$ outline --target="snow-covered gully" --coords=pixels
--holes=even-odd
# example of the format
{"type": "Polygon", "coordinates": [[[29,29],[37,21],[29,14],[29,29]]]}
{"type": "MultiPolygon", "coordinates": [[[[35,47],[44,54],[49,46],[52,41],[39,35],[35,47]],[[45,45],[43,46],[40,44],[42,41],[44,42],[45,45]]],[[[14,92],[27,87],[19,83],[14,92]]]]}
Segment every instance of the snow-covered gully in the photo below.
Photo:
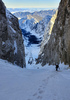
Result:
{"type": "Polygon", "coordinates": [[[66,67],[61,68],[59,72],[57,72],[55,71],[55,67],[53,66],[48,66],[44,68],[38,69],[23,69],[8,63],[8,62],[1,60],[0,61],[0,100],[70,100],[70,69],[66,69],[68,68],[66,67]]]}

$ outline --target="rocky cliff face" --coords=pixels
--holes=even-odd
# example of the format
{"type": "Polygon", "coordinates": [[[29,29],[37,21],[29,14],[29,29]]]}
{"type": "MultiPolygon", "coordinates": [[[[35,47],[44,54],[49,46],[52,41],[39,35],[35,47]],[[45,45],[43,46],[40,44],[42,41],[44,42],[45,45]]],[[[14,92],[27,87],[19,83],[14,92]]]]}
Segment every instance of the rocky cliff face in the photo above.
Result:
{"type": "Polygon", "coordinates": [[[37,63],[41,62],[43,66],[44,65],[47,63],[52,64],[61,63],[59,62],[64,62],[65,64],[69,64],[70,66],[70,0],[61,0],[60,5],[58,11],[57,17],[55,21],[55,23],[52,30],[50,38],[47,43],[46,43],[42,52],[39,56],[37,62],[37,63]]]}
{"type": "Polygon", "coordinates": [[[25,58],[24,43],[23,42],[21,30],[19,28],[18,19],[14,16],[8,11],[7,12],[6,8],[3,3],[2,0],[0,0],[0,58],[3,59],[7,60],[12,63],[15,64],[16,64],[22,67],[25,67],[26,63],[25,65],[25,58]]]}

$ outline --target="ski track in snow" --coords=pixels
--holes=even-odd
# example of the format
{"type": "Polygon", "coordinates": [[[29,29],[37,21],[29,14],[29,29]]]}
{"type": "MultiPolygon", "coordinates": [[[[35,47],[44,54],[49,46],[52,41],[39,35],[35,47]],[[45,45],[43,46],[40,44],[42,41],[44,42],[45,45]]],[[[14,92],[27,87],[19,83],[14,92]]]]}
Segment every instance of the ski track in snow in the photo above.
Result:
{"type": "Polygon", "coordinates": [[[41,69],[25,69],[25,68],[23,69],[17,66],[15,66],[5,61],[1,60],[0,61],[0,100],[70,100],[70,69],[62,69],[61,71],[57,72],[55,71],[55,67],[50,68],[49,66],[45,68],[41,69]]]}

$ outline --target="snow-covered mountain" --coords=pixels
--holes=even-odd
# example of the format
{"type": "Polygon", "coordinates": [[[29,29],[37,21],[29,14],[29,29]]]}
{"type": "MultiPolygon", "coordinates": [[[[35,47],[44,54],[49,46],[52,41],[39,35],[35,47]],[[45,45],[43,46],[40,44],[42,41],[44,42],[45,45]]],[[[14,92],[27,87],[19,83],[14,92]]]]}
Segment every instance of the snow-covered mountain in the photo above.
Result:
{"type": "Polygon", "coordinates": [[[27,19],[27,15],[32,14],[29,12],[16,12],[12,14],[18,18],[18,19],[25,18],[27,19]]]}
{"type": "Polygon", "coordinates": [[[40,34],[41,35],[39,36],[44,35],[45,29],[47,26],[49,22],[52,17],[53,16],[48,15],[46,16],[44,17],[46,18],[44,18],[38,23],[34,25],[33,30],[34,30],[36,34],[40,34]]]}
{"type": "MultiPolygon", "coordinates": [[[[18,11],[13,13],[13,15],[17,17],[19,20],[23,18],[24,18],[29,19],[30,17],[30,19],[34,17],[35,19],[36,17],[38,21],[39,19],[39,21],[43,19],[44,17],[48,15],[52,16],[54,13],[55,15],[56,9],[48,10],[43,10],[41,9],[40,11],[36,10],[33,12],[27,11],[23,12],[18,10],[18,11]],[[27,16],[28,16],[28,17],[27,18],[27,16]],[[38,19],[38,17],[39,17],[39,18],[38,19]]],[[[26,19],[24,19],[24,20],[25,20],[26,19]]]]}
{"type": "Polygon", "coordinates": [[[55,8],[50,9],[52,8],[8,8],[8,10],[12,13],[16,15],[17,18],[20,13],[20,17],[21,15],[25,16],[23,14],[27,12],[37,15],[40,15],[42,17],[43,14],[45,18],[46,14],[54,14],[55,10],[55,8]]]}
{"type": "Polygon", "coordinates": [[[17,13],[14,13],[14,15],[20,19],[19,22],[20,28],[23,29],[32,33],[36,33],[37,34],[43,35],[44,34],[45,28],[50,20],[53,14],[55,14],[56,10],[53,9],[54,10],[36,11],[32,13],[28,13],[28,12],[17,12],[17,13]],[[22,19],[21,17],[23,17],[22,19]],[[21,18],[21,19],[20,18],[21,18]]]}
{"type": "Polygon", "coordinates": [[[41,38],[41,34],[43,36],[45,29],[52,16],[47,15],[46,17],[41,20],[42,21],[37,20],[37,18],[35,18],[27,19],[23,24],[20,20],[19,23],[20,26],[22,30],[23,29],[31,33],[38,34],[41,38]]]}

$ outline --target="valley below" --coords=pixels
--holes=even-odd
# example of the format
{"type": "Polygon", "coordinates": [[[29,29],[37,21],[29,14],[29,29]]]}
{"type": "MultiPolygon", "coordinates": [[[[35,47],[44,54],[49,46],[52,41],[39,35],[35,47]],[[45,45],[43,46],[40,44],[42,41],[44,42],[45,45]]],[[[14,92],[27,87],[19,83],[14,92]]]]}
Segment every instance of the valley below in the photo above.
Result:
{"type": "Polygon", "coordinates": [[[27,11],[23,12],[17,12],[13,13],[19,20],[19,25],[21,29],[24,41],[25,49],[25,54],[26,56],[25,55],[26,60],[26,64],[27,66],[31,66],[32,64],[35,65],[36,64],[36,60],[38,57],[40,51],[41,43],[43,39],[46,28],[52,17],[55,13],[57,11],[55,9],[49,10],[50,9],[46,10],[42,10],[38,11],[37,10],[33,12],[25,12],[27,11]]]}

